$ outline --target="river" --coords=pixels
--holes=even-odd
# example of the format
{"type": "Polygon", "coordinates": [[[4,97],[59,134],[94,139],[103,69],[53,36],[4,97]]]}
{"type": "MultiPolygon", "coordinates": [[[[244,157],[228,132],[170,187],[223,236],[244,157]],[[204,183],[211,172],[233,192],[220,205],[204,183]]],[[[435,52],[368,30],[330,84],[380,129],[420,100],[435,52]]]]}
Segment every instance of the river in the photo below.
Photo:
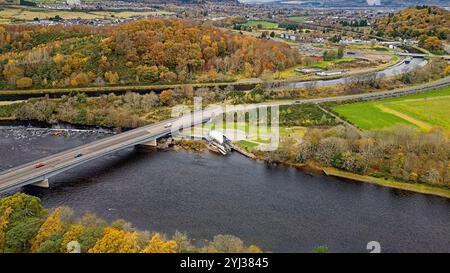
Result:
{"type": "MultiPolygon", "coordinates": [[[[52,178],[49,190],[29,187],[20,190],[41,198],[46,207],[70,206],[78,213],[91,211],[108,220],[123,218],[139,228],[171,234],[177,230],[187,232],[191,238],[210,239],[217,234],[232,234],[241,238],[248,244],[255,244],[268,251],[279,252],[310,252],[314,247],[326,245],[332,252],[367,252],[366,246],[369,241],[379,241],[383,252],[450,252],[450,200],[328,177],[318,174],[310,174],[287,167],[271,167],[236,154],[224,157],[209,153],[196,153],[171,151],[159,152],[127,149],[91,162],[52,178]]],[[[0,170],[103,137],[105,133],[89,132],[76,132],[59,136],[53,136],[44,130],[38,133],[22,128],[8,129],[0,128],[0,154],[8,156],[0,156],[0,170]]]]}

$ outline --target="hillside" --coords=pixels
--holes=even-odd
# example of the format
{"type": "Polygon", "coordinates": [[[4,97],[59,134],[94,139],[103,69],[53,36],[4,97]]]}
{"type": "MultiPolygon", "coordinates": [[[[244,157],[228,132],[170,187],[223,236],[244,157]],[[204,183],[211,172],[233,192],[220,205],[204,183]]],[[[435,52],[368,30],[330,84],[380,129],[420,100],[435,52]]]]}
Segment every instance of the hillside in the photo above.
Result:
{"type": "Polygon", "coordinates": [[[420,40],[420,45],[425,48],[433,52],[438,53],[442,50],[442,42],[439,40],[445,40],[450,34],[450,11],[437,7],[421,6],[407,8],[379,19],[375,23],[374,27],[378,35],[385,36],[407,38],[412,38],[420,40]]]}
{"type": "Polygon", "coordinates": [[[129,85],[133,84],[230,81],[240,78],[257,77],[265,71],[273,71],[295,65],[299,59],[298,53],[285,44],[232,33],[212,27],[179,20],[148,19],[122,25],[102,27],[74,26],[70,27],[58,26],[49,27],[0,25],[0,72],[0,87],[5,88],[37,88],[114,85],[129,85]]]}

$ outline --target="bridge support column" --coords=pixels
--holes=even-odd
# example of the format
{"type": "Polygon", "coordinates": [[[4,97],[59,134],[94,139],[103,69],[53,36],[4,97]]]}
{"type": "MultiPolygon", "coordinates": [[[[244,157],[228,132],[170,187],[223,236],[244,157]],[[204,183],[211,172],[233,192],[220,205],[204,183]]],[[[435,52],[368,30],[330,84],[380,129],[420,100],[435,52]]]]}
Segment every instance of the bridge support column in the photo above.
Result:
{"type": "Polygon", "coordinates": [[[158,144],[156,139],[154,140],[152,140],[148,142],[136,145],[136,147],[143,149],[149,149],[153,150],[153,149],[157,148],[158,144]]]}
{"type": "Polygon", "coordinates": [[[49,183],[48,179],[44,179],[46,180],[43,180],[39,182],[37,182],[33,184],[30,184],[33,186],[43,188],[49,188],[49,183]]]}

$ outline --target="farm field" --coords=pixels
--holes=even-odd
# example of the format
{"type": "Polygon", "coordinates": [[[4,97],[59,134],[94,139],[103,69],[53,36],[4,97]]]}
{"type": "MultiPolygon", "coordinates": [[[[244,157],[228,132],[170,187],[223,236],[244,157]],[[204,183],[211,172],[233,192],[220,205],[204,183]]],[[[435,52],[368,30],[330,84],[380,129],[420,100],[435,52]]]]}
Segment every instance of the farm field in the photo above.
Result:
{"type": "Polygon", "coordinates": [[[392,126],[398,124],[404,124],[413,126],[422,131],[427,131],[434,127],[439,127],[450,130],[450,87],[446,87],[435,91],[419,94],[396,98],[386,99],[370,102],[366,102],[342,105],[334,107],[333,111],[337,113],[342,117],[364,130],[379,129],[392,126]]]}
{"type": "Polygon", "coordinates": [[[102,19],[123,18],[127,18],[135,16],[154,16],[166,14],[170,13],[163,11],[79,11],[57,10],[50,10],[41,8],[33,7],[27,7],[11,6],[0,9],[0,22],[7,23],[14,21],[31,21],[37,18],[43,20],[51,18],[57,15],[64,19],[102,19]]]}
{"type": "Polygon", "coordinates": [[[243,24],[244,25],[248,27],[256,27],[259,25],[261,25],[263,29],[274,29],[278,28],[278,24],[273,22],[266,21],[260,20],[250,20],[243,24]]]}

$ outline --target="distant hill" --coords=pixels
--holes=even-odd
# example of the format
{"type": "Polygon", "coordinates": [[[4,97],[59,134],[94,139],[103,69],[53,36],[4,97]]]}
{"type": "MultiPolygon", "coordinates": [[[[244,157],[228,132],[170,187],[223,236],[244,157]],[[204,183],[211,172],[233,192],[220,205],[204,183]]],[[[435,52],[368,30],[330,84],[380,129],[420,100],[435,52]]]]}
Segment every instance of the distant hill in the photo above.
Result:
{"type": "Polygon", "coordinates": [[[450,5],[448,0],[330,0],[304,0],[300,1],[290,0],[240,0],[240,2],[247,3],[264,3],[273,2],[284,3],[291,2],[292,4],[297,1],[297,5],[308,7],[356,7],[379,6],[404,7],[415,5],[425,5],[448,6],[450,5]]]}
{"type": "Polygon", "coordinates": [[[407,38],[414,38],[419,40],[419,46],[423,47],[435,53],[443,53],[443,48],[442,41],[450,37],[450,11],[442,8],[429,6],[418,6],[406,8],[396,13],[389,14],[387,17],[380,18],[374,23],[374,28],[378,36],[385,36],[407,38]]]}
{"type": "Polygon", "coordinates": [[[239,3],[239,1],[237,0],[119,0],[117,1],[136,2],[142,2],[147,3],[162,4],[173,3],[188,4],[192,4],[210,2],[214,2],[233,3],[239,3]]]}
{"type": "MultiPolygon", "coordinates": [[[[239,1],[237,0],[110,0],[113,1],[138,2],[154,4],[176,3],[187,4],[203,3],[208,2],[218,2],[239,3],[239,1]]],[[[68,1],[66,0],[28,0],[26,1],[37,3],[65,3],[68,1]]],[[[21,0],[0,0],[0,4],[17,4],[21,2],[21,0]]],[[[78,0],[81,2],[91,2],[94,0],[78,0]]]]}
{"type": "Polygon", "coordinates": [[[109,84],[151,84],[155,83],[170,84],[188,82],[202,82],[211,81],[226,82],[241,78],[259,77],[263,73],[286,69],[295,65],[300,61],[299,51],[284,43],[247,36],[213,27],[175,19],[160,19],[154,18],[110,26],[66,25],[45,26],[37,25],[20,26],[12,25],[0,25],[0,53],[7,54],[8,62],[4,63],[5,55],[0,54],[0,89],[39,87],[60,87],[91,86],[109,84]]]}
{"type": "Polygon", "coordinates": [[[446,38],[450,33],[450,11],[438,7],[428,6],[419,6],[415,7],[410,7],[377,20],[374,25],[375,29],[385,35],[393,37],[412,38],[418,38],[423,35],[430,36],[435,36],[442,40],[446,38]]]}

